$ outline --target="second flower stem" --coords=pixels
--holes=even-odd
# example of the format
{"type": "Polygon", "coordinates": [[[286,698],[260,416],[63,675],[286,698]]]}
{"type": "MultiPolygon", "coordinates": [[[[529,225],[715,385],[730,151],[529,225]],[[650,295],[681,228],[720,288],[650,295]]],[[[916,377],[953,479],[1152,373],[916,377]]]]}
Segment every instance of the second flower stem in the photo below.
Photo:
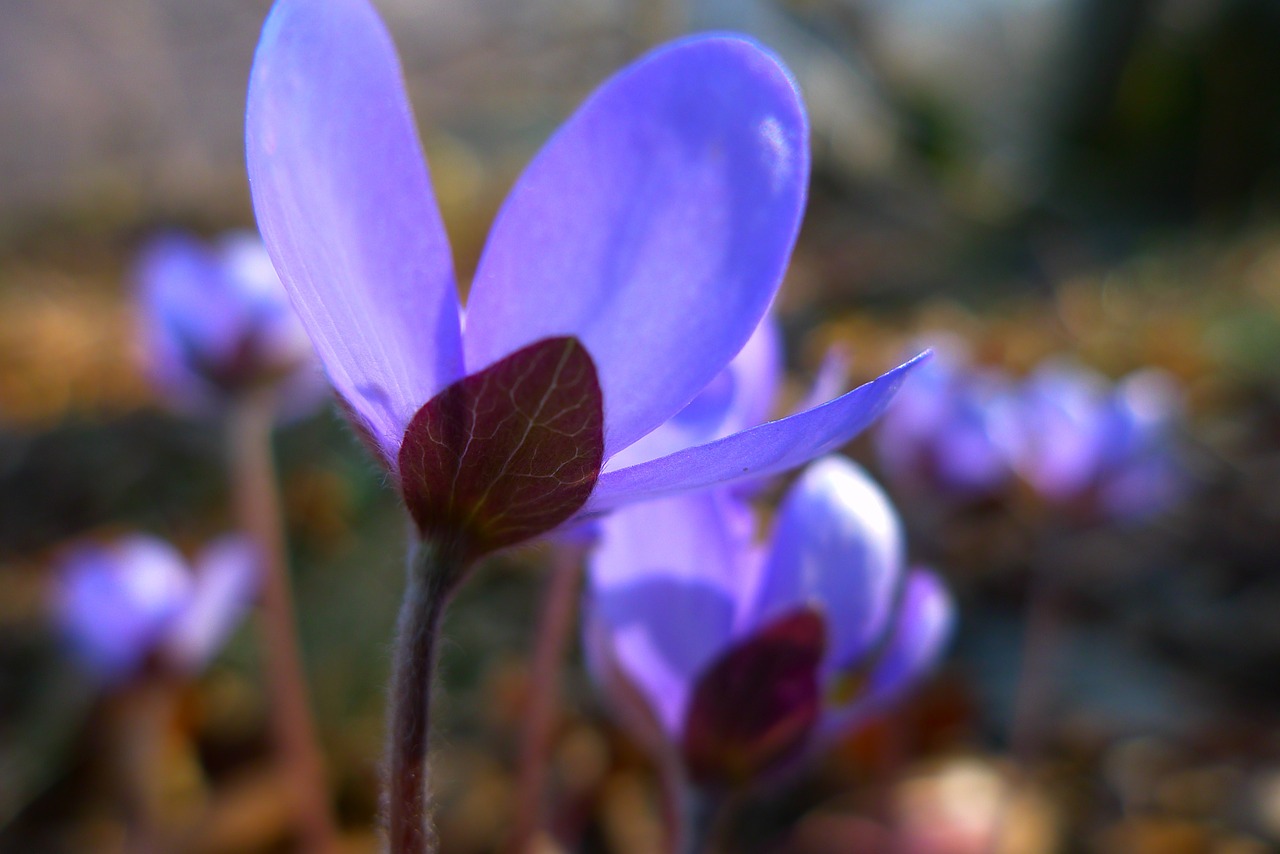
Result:
{"type": "Polygon", "coordinates": [[[581,584],[583,555],[580,546],[559,543],[555,548],[536,635],[531,677],[529,703],[521,734],[521,747],[514,829],[510,849],[511,854],[527,854],[531,849],[543,812],[546,774],[556,710],[559,698],[559,673],[571,639],[578,592],[581,584]]]}
{"type": "Polygon", "coordinates": [[[234,501],[240,526],[258,547],[263,567],[262,575],[260,628],[273,737],[295,804],[296,825],[302,852],[321,854],[335,850],[336,844],[323,763],[318,746],[298,641],[280,501],[271,444],[275,399],[265,395],[242,401],[230,415],[230,444],[234,501]]]}

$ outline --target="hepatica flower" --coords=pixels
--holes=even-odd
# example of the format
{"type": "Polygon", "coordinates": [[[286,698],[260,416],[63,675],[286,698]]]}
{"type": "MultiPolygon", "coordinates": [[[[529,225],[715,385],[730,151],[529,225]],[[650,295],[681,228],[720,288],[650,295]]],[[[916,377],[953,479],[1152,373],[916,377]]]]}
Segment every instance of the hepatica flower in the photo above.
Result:
{"type": "Polygon", "coordinates": [[[601,522],[601,542],[590,559],[585,640],[594,671],[631,727],[651,745],[676,756],[694,784],[715,789],[737,785],[783,770],[814,746],[842,733],[900,695],[935,662],[951,629],[951,601],[935,575],[922,569],[905,570],[899,519],[883,493],[859,468],[842,457],[827,457],[809,467],[784,499],[767,543],[757,543],[750,509],[726,490],[668,498],[620,510],[601,522]]]}
{"type": "Polygon", "coordinates": [[[935,349],[933,358],[916,373],[876,427],[874,438],[880,464],[888,477],[915,489],[929,489],[960,498],[991,496],[1004,488],[1014,479],[1009,450],[1018,432],[1014,382],[999,370],[972,366],[960,344],[948,341],[935,349]]]}
{"type": "Polygon", "coordinates": [[[1097,373],[1067,361],[1055,360],[1042,365],[1026,381],[1019,395],[1019,431],[1011,450],[1013,462],[1022,476],[1048,501],[1074,508],[1089,515],[1121,519],[1139,518],[1160,512],[1176,502],[1185,487],[1174,436],[1182,412],[1181,393],[1171,377],[1154,369],[1136,372],[1113,384],[1097,373]]]}
{"type": "Polygon", "coordinates": [[[250,232],[231,232],[208,244],[177,232],[154,238],[143,250],[137,268],[144,362],[149,378],[168,399],[183,410],[206,411],[223,409],[230,401],[269,388],[279,393],[284,413],[302,414],[326,398],[327,390],[310,345],[260,239],[250,232]]]}
{"type": "Polygon", "coordinates": [[[494,224],[462,313],[450,253],[391,42],[375,12],[364,0],[280,0],[265,25],[251,77],[247,113],[247,157],[255,208],[265,241],[349,416],[392,472],[423,540],[452,542],[469,559],[631,502],[771,474],[835,449],[865,427],[891,398],[909,365],[808,412],[721,437],[696,429],[641,456],[626,451],[690,404],[742,349],[774,297],[792,249],[805,201],[809,166],[807,121],[793,80],[773,56],[751,41],[733,36],[698,36],[657,49],[605,82],[557,132],[516,182],[494,224]]]}
{"type": "Polygon", "coordinates": [[[212,657],[252,604],[258,583],[257,554],[241,536],[228,536],[212,542],[190,564],[169,544],[149,536],[131,535],[106,544],[85,544],[73,548],[61,558],[55,589],[55,618],[74,655],[86,668],[108,683],[126,680],[151,663],[194,674],[212,657]]]}

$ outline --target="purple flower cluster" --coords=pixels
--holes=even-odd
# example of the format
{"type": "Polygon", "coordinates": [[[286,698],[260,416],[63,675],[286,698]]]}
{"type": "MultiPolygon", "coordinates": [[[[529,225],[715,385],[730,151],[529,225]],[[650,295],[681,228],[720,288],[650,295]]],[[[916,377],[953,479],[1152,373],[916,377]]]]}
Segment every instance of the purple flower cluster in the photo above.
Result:
{"type": "Polygon", "coordinates": [[[1135,372],[1114,383],[1096,373],[1071,362],[1054,360],[1039,367],[1024,383],[1019,395],[1019,428],[1010,446],[1012,466],[1047,500],[1106,517],[1119,519],[1148,517],[1169,507],[1182,495],[1186,482],[1177,457],[1174,434],[1182,417],[1181,391],[1170,376],[1153,369],[1135,372]]]}
{"type": "Polygon", "coordinates": [[[970,366],[958,342],[948,341],[934,348],[934,357],[914,375],[882,419],[874,437],[880,463],[887,475],[918,492],[921,488],[938,489],[951,495],[980,497],[997,494],[1007,486],[1014,475],[1007,450],[1016,429],[1014,383],[1000,371],[970,366]]]}
{"type": "Polygon", "coordinates": [[[191,565],[167,542],[143,535],[130,535],[106,544],[88,543],[72,547],[60,560],[55,597],[55,617],[74,654],[87,669],[106,682],[121,682],[139,673],[148,663],[189,673],[199,670],[212,656],[252,604],[258,585],[258,561],[254,550],[242,536],[225,536],[206,546],[191,565]]]}
{"type": "Polygon", "coordinates": [[[664,499],[619,510],[600,523],[601,539],[591,557],[585,636],[593,671],[626,722],[641,739],[668,755],[674,753],[692,782],[710,787],[734,785],[783,770],[809,749],[847,731],[905,691],[934,664],[952,627],[952,605],[938,578],[924,569],[906,570],[900,522],[886,497],[862,470],[844,458],[832,456],[810,465],[785,497],[767,543],[757,543],[752,510],[727,490],[664,499]]]}
{"type": "Polygon", "coordinates": [[[1172,506],[1184,489],[1185,477],[1179,464],[1175,436],[1182,414],[1180,391],[1171,377],[1154,370],[1139,371],[1113,383],[1094,372],[1066,360],[1047,361],[1020,383],[997,369],[972,367],[959,347],[939,346],[934,358],[914,375],[883,419],[874,437],[882,469],[895,481],[916,492],[925,487],[963,498],[996,496],[1019,478],[1050,504],[1094,518],[1129,519],[1152,515],[1172,506]]]}
{"type": "Polygon", "coordinates": [[[259,237],[249,232],[231,232],[208,245],[184,234],[171,233],[153,239],[143,250],[135,273],[139,286],[140,319],[146,372],[159,391],[177,408],[197,412],[219,412],[230,400],[268,388],[280,393],[283,413],[302,414],[314,408],[329,393],[309,343],[259,237]]]}

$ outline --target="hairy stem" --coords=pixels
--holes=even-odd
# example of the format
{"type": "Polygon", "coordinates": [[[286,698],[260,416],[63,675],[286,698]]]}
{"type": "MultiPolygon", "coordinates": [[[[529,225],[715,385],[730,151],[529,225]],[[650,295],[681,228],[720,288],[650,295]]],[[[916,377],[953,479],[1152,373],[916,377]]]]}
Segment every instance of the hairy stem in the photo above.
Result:
{"type": "Polygon", "coordinates": [[[436,849],[435,833],[430,823],[427,778],[431,694],[440,621],[450,592],[465,568],[459,549],[435,543],[420,542],[410,558],[407,585],[397,624],[390,696],[386,820],[391,854],[428,854],[436,849]]]}
{"type": "Polygon", "coordinates": [[[514,828],[509,849],[512,854],[524,854],[531,849],[543,813],[546,771],[549,758],[551,737],[560,693],[559,673],[572,634],[578,592],[582,576],[582,553],[580,548],[569,544],[558,544],[555,549],[536,635],[529,702],[521,735],[521,748],[514,828]]]}
{"type": "Polygon", "coordinates": [[[232,411],[229,428],[234,501],[240,527],[256,543],[263,566],[259,624],[274,743],[294,798],[295,820],[302,851],[321,854],[335,850],[336,838],[322,760],[317,741],[297,635],[292,593],[289,579],[285,536],[271,443],[275,406],[274,398],[264,395],[245,399],[232,411]]]}

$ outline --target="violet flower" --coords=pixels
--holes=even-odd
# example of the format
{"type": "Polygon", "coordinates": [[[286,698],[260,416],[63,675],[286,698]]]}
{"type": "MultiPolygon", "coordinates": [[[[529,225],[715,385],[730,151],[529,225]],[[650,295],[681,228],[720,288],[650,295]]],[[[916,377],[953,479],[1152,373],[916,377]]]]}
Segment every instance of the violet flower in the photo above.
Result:
{"type": "Polygon", "coordinates": [[[209,544],[190,565],[171,545],[156,538],[134,534],[107,544],[81,544],[65,554],[60,562],[55,593],[55,618],[75,657],[90,671],[109,684],[125,681],[152,664],[190,674],[204,667],[252,604],[258,585],[258,558],[245,538],[231,534],[209,544]]]}
{"type": "Polygon", "coordinates": [[[905,570],[900,522],[887,498],[862,470],[844,458],[832,456],[811,464],[784,499],[767,544],[757,544],[751,510],[726,490],[659,500],[618,511],[600,523],[602,539],[590,560],[584,633],[592,669],[632,731],[665,756],[676,759],[694,785],[715,789],[739,785],[782,771],[811,748],[843,733],[902,694],[935,663],[950,632],[953,606],[937,577],[923,569],[905,570]]]}
{"type": "Polygon", "coordinates": [[[144,361],[148,377],[172,404],[185,411],[206,412],[224,410],[231,401],[267,388],[278,392],[282,415],[302,415],[314,409],[329,393],[308,339],[291,306],[260,238],[249,232],[230,232],[208,245],[186,235],[173,233],[154,238],[143,250],[137,267],[144,361]]]}
{"type": "Polygon", "coordinates": [[[956,498],[982,498],[997,494],[1011,483],[1014,475],[1008,451],[1018,429],[1013,383],[1001,370],[971,366],[961,345],[948,341],[935,349],[933,358],[917,372],[888,409],[873,435],[880,465],[887,477],[916,491],[930,490],[956,498]]]}
{"type": "Polygon", "coordinates": [[[1186,487],[1173,436],[1182,413],[1181,393],[1171,376],[1152,369],[1135,372],[1115,383],[1077,364],[1058,360],[1044,364],[1027,379],[1019,395],[1019,428],[1010,453],[1018,472],[1048,501],[1069,507],[1092,518],[1137,519],[1161,512],[1176,502],[1186,487]]]}
{"type": "Polygon", "coordinates": [[[518,180],[495,223],[470,291],[464,326],[448,244],[418,142],[393,45],[366,0],[280,0],[265,25],[251,77],[247,115],[247,156],[255,209],[271,255],[349,415],[394,475],[424,540],[463,540],[470,557],[546,532],[576,516],[599,514],[622,504],[779,472],[841,446],[879,414],[908,369],[908,365],[813,410],[631,465],[620,453],[687,406],[743,347],[773,298],[788,260],[805,202],[809,160],[806,116],[792,79],[774,57],[746,38],[701,35],[658,49],[607,81],[555,135],[518,180]]]}

